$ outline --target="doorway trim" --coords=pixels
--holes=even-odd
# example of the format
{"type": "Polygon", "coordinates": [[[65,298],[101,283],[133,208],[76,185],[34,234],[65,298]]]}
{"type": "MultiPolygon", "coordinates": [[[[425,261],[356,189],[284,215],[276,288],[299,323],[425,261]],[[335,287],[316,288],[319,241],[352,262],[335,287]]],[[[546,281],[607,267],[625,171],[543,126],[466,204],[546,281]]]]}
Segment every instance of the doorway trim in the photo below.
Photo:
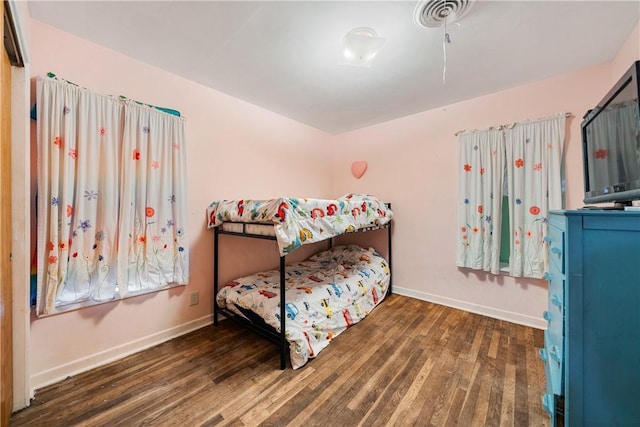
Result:
{"type": "Polygon", "coordinates": [[[34,393],[31,387],[30,374],[30,287],[31,247],[31,180],[30,151],[31,139],[29,110],[30,100],[30,61],[26,36],[30,17],[28,10],[28,3],[15,0],[4,1],[9,13],[13,34],[14,45],[23,63],[22,67],[11,66],[12,85],[11,90],[12,127],[11,146],[12,172],[11,176],[12,184],[12,266],[13,358],[13,411],[29,406],[34,393]]]}

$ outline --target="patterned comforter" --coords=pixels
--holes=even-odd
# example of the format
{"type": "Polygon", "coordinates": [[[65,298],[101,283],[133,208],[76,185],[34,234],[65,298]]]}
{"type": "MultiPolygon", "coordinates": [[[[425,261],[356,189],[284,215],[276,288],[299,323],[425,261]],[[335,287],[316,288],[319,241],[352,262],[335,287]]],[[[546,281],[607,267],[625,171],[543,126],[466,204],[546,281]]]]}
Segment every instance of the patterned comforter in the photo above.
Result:
{"type": "MultiPolygon", "coordinates": [[[[367,249],[354,245],[335,247],[312,256],[304,261],[287,266],[285,275],[286,299],[286,335],[289,342],[292,367],[296,369],[302,366],[311,358],[315,357],[336,336],[365,317],[385,297],[390,279],[390,271],[386,260],[371,248],[367,249]]],[[[218,292],[217,301],[219,305],[248,318],[257,315],[277,331],[280,332],[280,286],[278,269],[239,278],[228,283],[218,292]]]]}
{"type": "Polygon", "coordinates": [[[228,200],[213,202],[207,208],[208,227],[213,228],[226,221],[235,222],[274,224],[280,255],[285,255],[303,244],[318,242],[337,235],[387,223],[392,219],[393,212],[381,201],[374,196],[362,194],[348,194],[335,200],[296,198],[282,198],[267,200],[228,200]]]}

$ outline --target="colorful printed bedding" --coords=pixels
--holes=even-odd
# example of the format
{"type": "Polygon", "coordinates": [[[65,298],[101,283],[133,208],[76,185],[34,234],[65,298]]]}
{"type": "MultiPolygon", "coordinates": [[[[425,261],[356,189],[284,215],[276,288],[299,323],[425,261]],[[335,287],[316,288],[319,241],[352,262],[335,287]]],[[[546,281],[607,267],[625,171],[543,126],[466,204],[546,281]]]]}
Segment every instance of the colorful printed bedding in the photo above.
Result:
{"type": "MultiPolygon", "coordinates": [[[[294,369],[301,367],[328,345],[333,338],[365,317],[385,297],[390,279],[390,271],[386,260],[371,248],[367,249],[354,245],[335,247],[312,256],[304,261],[287,266],[285,275],[286,299],[286,337],[289,342],[291,363],[294,369]]],[[[277,269],[240,278],[228,283],[217,293],[217,304],[253,321],[262,321],[280,332],[280,277],[277,269]]]]}
{"type": "Polygon", "coordinates": [[[213,228],[225,222],[236,222],[274,224],[276,238],[281,256],[287,254],[303,244],[318,242],[348,232],[352,232],[366,228],[384,225],[392,219],[393,212],[381,201],[374,196],[362,194],[348,194],[335,200],[299,198],[282,198],[267,200],[225,200],[211,203],[207,209],[208,227],[213,228]]]}

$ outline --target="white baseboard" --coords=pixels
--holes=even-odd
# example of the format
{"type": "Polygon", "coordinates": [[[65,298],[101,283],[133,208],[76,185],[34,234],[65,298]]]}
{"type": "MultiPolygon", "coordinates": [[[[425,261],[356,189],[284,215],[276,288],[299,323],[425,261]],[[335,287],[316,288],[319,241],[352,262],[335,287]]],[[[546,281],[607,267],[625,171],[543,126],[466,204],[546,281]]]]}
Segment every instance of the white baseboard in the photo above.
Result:
{"type": "Polygon", "coordinates": [[[547,326],[547,322],[541,317],[539,318],[480,305],[427,293],[404,288],[393,285],[393,293],[400,295],[414,298],[474,313],[513,323],[544,330],[547,326]]]}
{"type": "Polygon", "coordinates": [[[57,366],[41,372],[36,373],[31,376],[31,395],[33,396],[34,391],[39,388],[58,382],[66,378],[112,362],[180,336],[209,325],[212,324],[212,315],[208,315],[203,317],[175,327],[108,349],[104,351],[57,366]]]}

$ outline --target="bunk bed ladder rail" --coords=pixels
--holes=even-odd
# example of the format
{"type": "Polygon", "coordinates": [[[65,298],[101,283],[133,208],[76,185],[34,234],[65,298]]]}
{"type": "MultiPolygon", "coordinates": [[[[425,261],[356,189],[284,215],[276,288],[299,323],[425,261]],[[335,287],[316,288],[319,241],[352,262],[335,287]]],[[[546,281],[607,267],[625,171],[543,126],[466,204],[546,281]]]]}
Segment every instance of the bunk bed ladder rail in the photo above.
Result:
{"type": "MultiPolygon", "coordinates": [[[[386,225],[388,233],[388,253],[387,260],[390,274],[389,279],[388,294],[392,294],[393,271],[392,266],[392,221],[389,221],[386,225]]],[[[388,205],[390,209],[390,204],[388,204],[388,205]]]]}
{"type": "Polygon", "coordinates": [[[214,251],[213,276],[214,280],[213,305],[213,322],[214,326],[218,326],[218,308],[217,297],[219,286],[219,277],[218,272],[219,268],[218,261],[218,253],[219,227],[214,227],[214,251]]]}
{"type": "Polygon", "coordinates": [[[285,370],[287,366],[287,345],[288,343],[286,337],[286,292],[285,269],[285,256],[280,256],[280,310],[280,369],[285,370]]]}
{"type": "MultiPolygon", "coordinates": [[[[280,331],[276,341],[275,334],[268,332],[264,332],[261,328],[252,330],[265,338],[277,342],[280,352],[280,369],[284,371],[287,367],[288,343],[286,339],[286,319],[285,262],[285,256],[280,256],[280,331]]],[[[219,290],[219,234],[236,234],[225,232],[219,227],[214,227],[214,242],[213,285],[214,289],[213,296],[213,322],[214,326],[219,326],[219,313],[222,311],[225,316],[232,318],[246,324],[247,322],[225,309],[221,309],[218,305],[216,298],[219,290]]],[[[275,240],[275,237],[266,236],[247,233],[243,226],[243,233],[250,237],[271,240],[275,240]]]]}

